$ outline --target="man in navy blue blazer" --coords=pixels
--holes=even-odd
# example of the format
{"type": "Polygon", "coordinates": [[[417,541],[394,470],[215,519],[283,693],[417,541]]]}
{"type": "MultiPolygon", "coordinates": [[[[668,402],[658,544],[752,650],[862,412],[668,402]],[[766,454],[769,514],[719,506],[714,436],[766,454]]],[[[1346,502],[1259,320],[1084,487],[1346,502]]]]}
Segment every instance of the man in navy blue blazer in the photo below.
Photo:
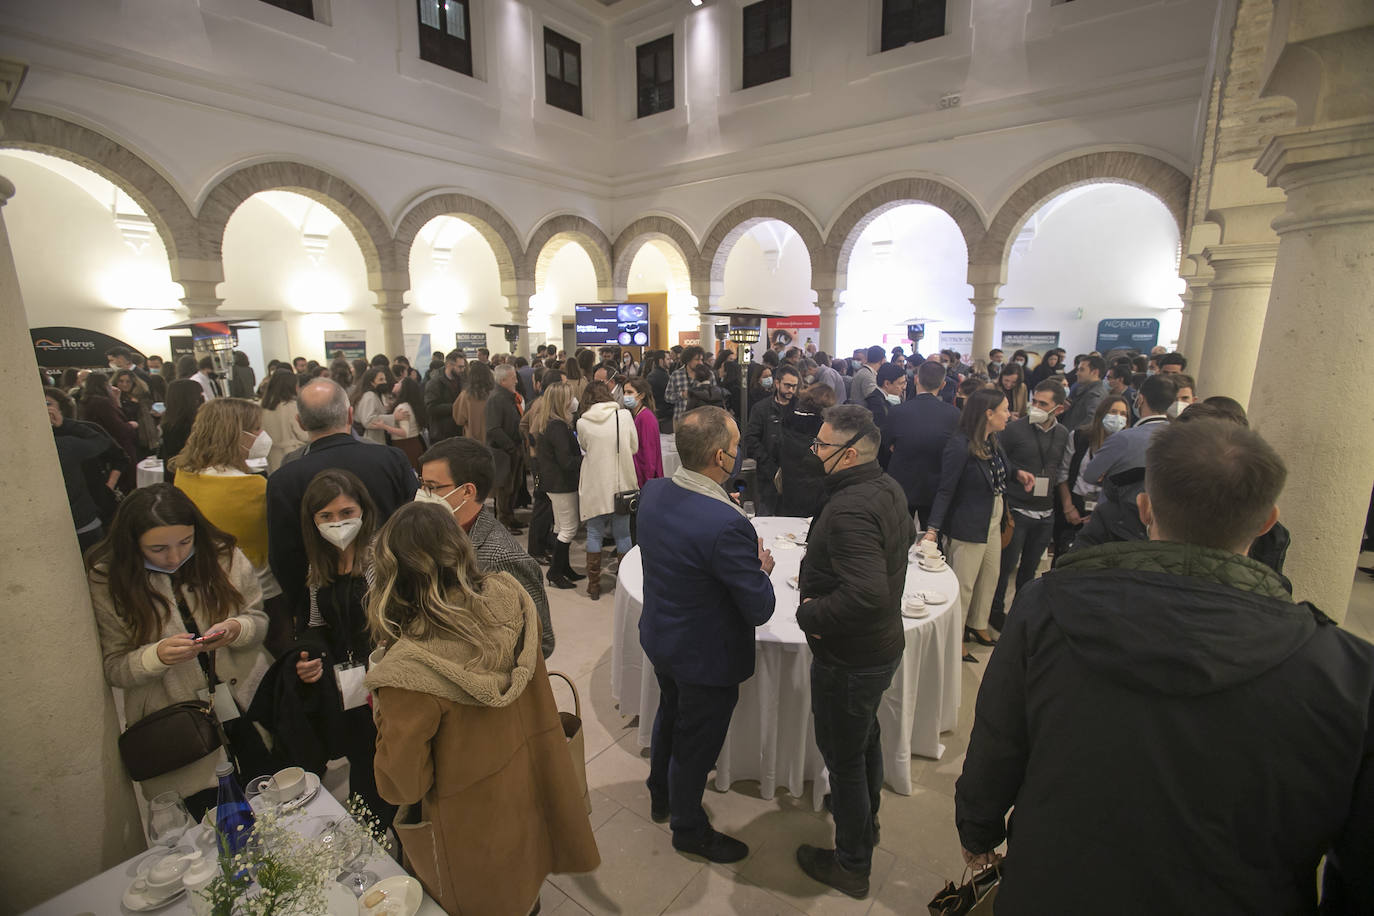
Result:
{"type": "Polygon", "coordinates": [[[769,577],[774,562],[741,508],[727,496],[721,485],[737,475],[742,462],[739,429],[728,411],[715,407],[701,407],[685,414],[675,429],[676,447],[683,466],[669,479],[648,480],[641,492],[638,525],[645,583],[639,640],[655,671],[662,692],[652,734],[650,777],[651,813],[656,823],[670,819],[675,849],[721,863],[740,861],[748,855],[747,844],[712,829],[701,801],[707,777],[722,748],[738,696],[738,685],[754,674],[755,628],[769,621],[776,601],[769,577]]]}
{"type": "Polygon", "coordinates": [[[922,526],[926,522],[939,487],[944,446],[959,422],[960,410],[940,399],[939,394],[946,378],[944,366],[930,359],[918,368],[916,378],[917,395],[889,412],[883,428],[882,451],[887,453],[886,470],[902,487],[906,494],[909,509],[917,513],[922,526]]]}

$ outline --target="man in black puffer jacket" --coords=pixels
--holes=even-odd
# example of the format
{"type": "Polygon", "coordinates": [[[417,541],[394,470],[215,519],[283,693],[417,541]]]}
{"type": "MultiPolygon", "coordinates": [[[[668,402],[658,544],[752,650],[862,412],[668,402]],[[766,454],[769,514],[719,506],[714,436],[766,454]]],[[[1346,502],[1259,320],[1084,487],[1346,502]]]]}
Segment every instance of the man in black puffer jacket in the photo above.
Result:
{"type": "Polygon", "coordinates": [[[868,408],[855,404],[828,408],[813,450],[825,469],[825,501],[808,533],[808,548],[798,580],[802,602],[796,616],[812,650],[811,695],[817,744],[829,771],[835,827],[835,849],[822,849],[803,844],[796,852],[798,862],[808,875],[858,899],[867,896],[884,768],[876,711],[901,659],[904,643],[901,606],[910,549],[917,535],[903,488],[877,464],[881,435],[868,408]]]}
{"type": "Polygon", "coordinates": [[[1067,554],[1054,571],[1020,590],[981,685],[964,769],[956,787],[956,824],[967,861],[981,866],[1005,837],[1008,844],[996,906],[997,914],[1265,914],[1318,912],[1316,870],[1326,854],[1321,913],[1369,914],[1374,905],[1374,646],[1339,627],[1310,604],[1295,604],[1277,573],[1245,555],[1254,538],[1273,527],[1286,472],[1282,460],[1257,434],[1230,421],[1204,420],[1163,426],[1147,446],[1145,492],[1138,505],[1151,540],[1108,543],[1067,554]]]}

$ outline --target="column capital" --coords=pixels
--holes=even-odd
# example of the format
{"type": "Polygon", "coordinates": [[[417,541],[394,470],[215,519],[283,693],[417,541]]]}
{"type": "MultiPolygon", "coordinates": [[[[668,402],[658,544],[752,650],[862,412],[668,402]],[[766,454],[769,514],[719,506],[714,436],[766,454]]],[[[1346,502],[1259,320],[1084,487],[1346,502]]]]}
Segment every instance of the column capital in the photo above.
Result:
{"type": "Polygon", "coordinates": [[[1215,273],[1208,283],[1212,291],[1225,288],[1268,287],[1272,281],[1278,250],[1277,242],[1226,244],[1206,247],[1203,253],[1215,273]]]}
{"type": "Polygon", "coordinates": [[[377,298],[375,306],[380,312],[399,312],[404,310],[407,306],[404,300],[404,296],[409,290],[405,288],[399,289],[373,289],[372,291],[377,298]]]}
{"type": "Polygon", "coordinates": [[[835,289],[819,288],[814,290],[816,294],[816,305],[818,309],[822,311],[838,309],[841,303],[840,300],[844,290],[842,289],[835,289]]]}
{"type": "Polygon", "coordinates": [[[181,279],[180,284],[187,295],[179,300],[188,310],[188,318],[212,318],[218,316],[218,310],[224,301],[215,294],[219,282],[211,280],[197,280],[181,279]]]}
{"type": "Polygon", "coordinates": [[[1254,166],[1271,184],[1287,192],[1287,205],[1284,213],[1273,221],[1274,230],[1280,234],[1325,226],[1374,222],[1374,118],[1317,127],[1310,127],[1280,132],[1273,136],[1254,166]]]}

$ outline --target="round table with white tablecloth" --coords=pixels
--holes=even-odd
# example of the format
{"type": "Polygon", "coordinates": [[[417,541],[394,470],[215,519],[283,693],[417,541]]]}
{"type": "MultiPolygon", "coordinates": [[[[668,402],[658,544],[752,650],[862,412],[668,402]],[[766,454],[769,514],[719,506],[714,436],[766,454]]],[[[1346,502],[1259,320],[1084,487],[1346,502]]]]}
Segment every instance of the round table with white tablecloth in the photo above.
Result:
{"type": "Polygon", "coordinates": [[[155,457],[150,457],[139,461],[136,467],[136,487],[141,488],[164,482],[164,461],[155,457]]]}
{"type": "MultiPolygon", "coordinates": [[[[777,601],[772,619],[756,631],[756,671],[743,685],[716,771],[716,788],[726,791],[734,780],[759,780],[762,797],[771,798],[779,786],[800,798],[805,780],[813,780],[813,803],[818,809],[829,782],[815,739],[810,706],[810,650],[796,621],[799,593],[789,580],[796,581],[805,547],[784,548],[780,543],[804,542],[809,520],[789,517],[762,517],[751,520],[767,548],[773,551],[776,566],[771,576],[777,601]]],[[[903,618],[906,649],[879,711],[886,784],[899,794],[911,795],[910,755],[939,759],[944,751],[939,735],[956,727],[960,699],[963,620],[957,579],[950,568],[928,573],[913,562],[908,571],[905,593],[934,592],[946,600],[928,606],[925,618],[903,618]]],[[[649,745],[660,693],[654,672],[639,643],[638,625],[643,605],[643,570],[638,546],[620,564],[614,611],[612,694],[624,716],[639,716],[638,737],[641,747],[649,745]]]]}
{"type": "Polygon", "coordinates": [[[674,435],[660,432],[660,441],[662,460],[665,477],[671,477],[682,464],[676,448],[674,435]]]}

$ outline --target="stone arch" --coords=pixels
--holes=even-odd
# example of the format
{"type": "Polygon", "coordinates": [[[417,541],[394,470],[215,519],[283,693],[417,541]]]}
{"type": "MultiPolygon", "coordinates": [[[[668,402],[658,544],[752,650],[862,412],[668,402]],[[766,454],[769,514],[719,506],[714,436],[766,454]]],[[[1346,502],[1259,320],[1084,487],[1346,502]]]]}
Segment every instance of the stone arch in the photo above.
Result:
{"type": "Polygon", "coordinates": [[[825,286],[831,279],[824,269],[822,258],[824,243],[816,221],[799,206],[779,199],[759,198],[737,205],[720,217],[704,239],[700,250],[701,272],[710,284],[723,284],[726,260],[735,243],[753,226],[766,220],[777,220],[785,223],[799,235],[808,250],[812,273],[813,289],[818,284],[832,289],[834,285],[825,286]]]}
{"type": "Polygon", "coordinates": [[[1129,151],[1110,151],[1086,154],[1071,158],[1044,169],[1025,182],[1002,204],[978,246],[970,250],[970,283],[1006,283],[1010,248],[1024,224],[1043,204],[1065,190],[1092,183],[1122,183],[1144,190],[1159,199],[1173,216],[1179,228],[1180,238],[1184,237],[1191,180],[1188,176],[1173,166],[1153,156],[1129,151]]]}
{"type": "Polygon", "coordinates": [[[667,216],[651,215],[639,218],[623,229],[618,236],[613,246],[613,286],[618,291],[628,289],[631,268],[638,251],[646,244],[652,242],[661,243],[674,250],[681,258],[689,276],[685,278],[690,285],[692,268],[700,261],[696,244],[687,228],[675,219],[667,216]]]}
{"type": "Polygon", "coordinates": [[[609,239],[601,229],[589,220],[577,215],[563,214],[548,217],[534,231],[525,250],[525,267],[524,278],[532,279],[537,290],[551,260],[566,244],[577,243],[585,250],[591,260],[595,274],[599,299],[608,300],[615,299],[615,289],[612,278],[612,247],[609,239]]]}
{"type": "Polygon", "coordinates": [[[825,255],[827,269],[833,269],[837,289],[847,288],[849,263],[854,247],[863,231],[884,213],[903,205],[922,203],[936,207],[951,217],[959,228],[970,256],[982,240],[985,230],[983,216],[975,203],[961,191],[937,179],[912,177],[885,181],[865,191],[849,203],[831,227],[827,237],[825,255]]]}
{"type": "Polygon", "coordinates": [[[396,263],[390,227],[376,206],[347,181],[313,166],[293,161],[272,161],[242,167],[223,177],[206,195],[198,215],[203,245],[208,255],[218,261],[222,255],[223,238],[229,220],[241,204],[258,192],[270,190],[286,190],[301,194],[321,204],[340,218],[356,240],[363,254],[370,288],[390,288],[390,280],[398,274],[405,275],[405,265],[396,263]]]}
{"type": "Polygon", "coordinates": [[[174,281],[180,277],[182,263],[202,259],[196,221],[186,201],[165,176],[141,156],[102,133],[58,117],[19,109],[13,109],[6,115],[4,136],[0,138],[0,148],[22,149],[51,155],[74,163],[90,170],[116,185],[140,206],[153,224],[165,247],[174,281]]]}
{"type": "Polygon", "coordinates": [[[462,220],[472,226],[489,245],[496,259],[503,291],[509,289],[513,294],[515,282],[519,279],[518,266],[523,263],[524,253],[518,235],[508,220],[492,206],[481,200],[458,192],[443,192],[433,194],[413,204],[405,213],[397,229],[395,243],[397,262],[408,274],[411,249],[420,230],[433,219],[439,216],[451,216],[462,220]]]}

